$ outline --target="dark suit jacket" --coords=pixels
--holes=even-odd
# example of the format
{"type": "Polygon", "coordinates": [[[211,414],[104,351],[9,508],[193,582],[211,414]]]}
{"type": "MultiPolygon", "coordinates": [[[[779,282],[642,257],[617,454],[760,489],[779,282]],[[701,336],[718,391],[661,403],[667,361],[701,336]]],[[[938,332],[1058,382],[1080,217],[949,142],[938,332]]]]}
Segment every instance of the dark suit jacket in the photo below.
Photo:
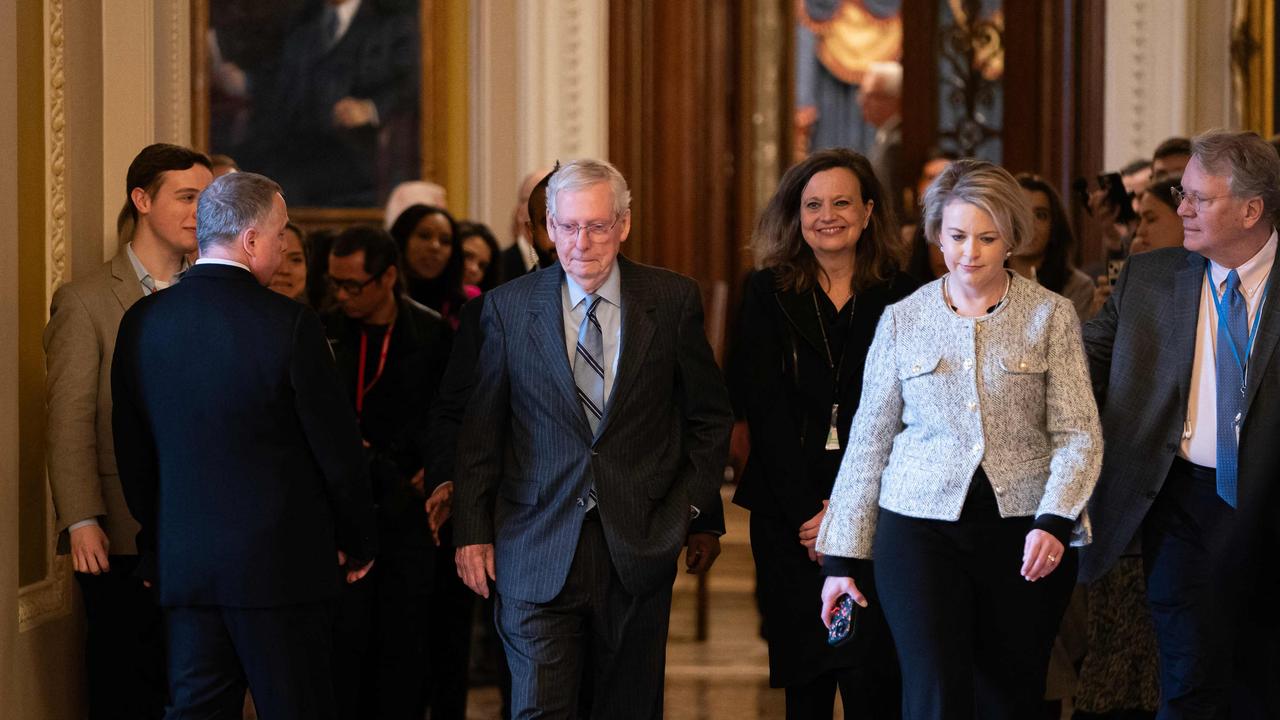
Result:
{"type": "MultiPolygon", "coordinates": [[[[1089,508],[1093,526],[1093,541],[1082,554],[1081,578],[1091,582],[1104,574],[1133,540],[1162,486],[1180,444],[1187,407],[1202,286],[1207,261],[1201,256],[1178,247],[1131,256],[1106,305],[1094,319],[1085,324],[1083,333],[1104,433],[1105,446],[1102,473],[1089,508]]],[[[1280,474],[1280,361],[1273,357],[1280,342],[1280,303],[1273,294],[1264,305],[1250,366],[1244,423],[1240,433],[1237,525],[1231,554],[1222,561],[1240,572],[1279,547],[1275,526],[1277,507],[1276,479],[1280,474]]],[[[1272,266],[1272,279],[1280,275],[1280,267],[1272,266]]]]}
{"type": "Polygon", "coordinates": [[[919,285],[902,273],[857,295],[838,377],[833,379],[811,293],[779,292],[773,271],[754,272],[747,280],[728,367],[729,384],[737,418],[748,422],[751,430],[751,452],[733,502],[755,512],[782,517],[795,531],[821,509],[821,502],[830,496],[841,454],[824,450],[830,419],[833,388],[838,387],[840,406],[837,427],[842,447],[847,447],[849,428],[860,401],[865,358],[885,307],[911,294],[919,285]]]}
{"type": "Polygon", "coordinates": [[[460,438],[454,507],[456,544],[495,544],[498,592],[528,602],[548,602],[562,589],[578,542],[588,489],[594,484],[599,495],[599,513],[614,567],[626,591],[644,596],[673,580],[677,557],[690,526],[690,504],[708,512],[721,510],[719,494],[732,418],[724,383],[705,336],[699,288],[690,278],[618,258],[622,299],[621,349],[614,384],[595,438],[577,396],[565,344],[561,297],[564,272],[558,265],[509,282],[486,295],[482,314],[483,342],[472,395],[460,438]]]}
{"type": "MultiPolygon", "coordinates": [[[[380,127],[396,126],[400,116],[416,117],[418,49],[416,14],[383,12],[375,1],[363,1],[345,34],[328,49],[322,11],[290,33],[284,42],[274,98],[255,100],[271,131],[262,151],[280,156],[282,163],[262,168],[280,181],[291,203],[322,205],[375,205],[377,142],[380,127]],[[333,106],[344,97],[371,100],[377,108],[379,127],[338,128],[333,121],[333,106]]],[[[393,177],[390,183],[411,178],[393,177]]]]}
{"type": "MultiPolygon", "coordinates": [[[[369,456],[374,499],[378,506],[381,551],[383,555],[412,548],[421,551],[434,548],[424,509],[425,498],[411,487],[410,480],[420,469],[431,465],[430,442],[432,431],[430,415],[449,354],[451,330],[438,313],[405,297],[401,297],[383,374],[366,395],[359,421],[362,437],[370,443],[369,456]]],[[[361,323],[338,312],[324,317],[327,336],[352,409],[355,405],[360,346],[361,323]]],[[[381,347],[370,343],[366,362],[376,365],[381,347]]],[[[435,485],[431,478],[423,479],[427,488],[435,485]]]]}
{"type": "Polygon", "coordinates": [[[373,512],[355,417],[338,380],[319,319],[306,307],[264,288],[244,269],[213,264],[194,266],[178,285],[140,300],[124,316],[117,339],[112,377],[116,455],[125,496],[141,527],[138,538],[139,553],[155,553],[160,602],[166,606],[209,605],[267,607],[317,601],[337,592],[336,548],[357,559],[373,558],[375,548],[373,512]]]}

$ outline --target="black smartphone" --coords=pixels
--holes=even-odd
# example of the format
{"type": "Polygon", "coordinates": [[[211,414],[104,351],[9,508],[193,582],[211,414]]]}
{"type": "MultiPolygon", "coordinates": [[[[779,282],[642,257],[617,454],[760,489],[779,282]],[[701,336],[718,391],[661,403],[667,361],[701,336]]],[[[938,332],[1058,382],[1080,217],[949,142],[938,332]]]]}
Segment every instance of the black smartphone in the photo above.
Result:
{"type": "Polygon", "coordinates": [[[828,644],[834,648],[842,645],[852,638],[856,630],[858,607],[855,603],[852,596],[848,594],[843,594],[837,598],[828,637],[828,644]]]}
{"type": "Polygon", "coordinates": [[[1106,203],[1117,210],[1117,221],[1121,223],[1128,223],[1136,219],[1137,215],[1133,208],[1132,200],[1124,186],[1122,176],[1118,173],[1107,173],[1098,176],[1099,187],[1106,192],[1106,203]]]}

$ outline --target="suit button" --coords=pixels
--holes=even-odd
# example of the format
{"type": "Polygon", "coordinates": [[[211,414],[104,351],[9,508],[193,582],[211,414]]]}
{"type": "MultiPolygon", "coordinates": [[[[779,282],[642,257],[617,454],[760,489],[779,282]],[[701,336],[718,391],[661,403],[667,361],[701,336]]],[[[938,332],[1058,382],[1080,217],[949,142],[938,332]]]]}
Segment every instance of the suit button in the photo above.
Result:
{"type": "Polygon", "coordinates": [[[968,405],[968,409],[971,413],[972,412],[977,410],[977,403],[971,401],[968,405]]]}
{"type": "Polygon", "coordinates": [[[993,486],[993,489],[996,495],[1002,495],[1005,489],[1001,486],[993,486]]]}
{"type": "Polygon", "coordinates": [[[963,369],[968,370],[973,367],[973,362],[971,359],[967,359],[962,362],[963,369]]]}
{"type": "Polygon", "coordinates": [[[594,450],[593,449],[591,453],[592,457],[598,457],[599,454],[598,451],[594,450]]]}
{"type": "Polygon", "coordinates": [[[979,452],[983,449],[980,443],[974,445],[972,449],[974,453],[975,452],[979,452]]]}
{"type": "Polygon", "coordinates": [[[919,373],[921,369],[920,365],[917,364],[912,366],[912,373],[919,373]]]}
{"type": "Polygon", "coordinates": [[[577,506],[581,507],[585,506],[585,500],[582,498],[578,498],[576,501],[577,506]]]}

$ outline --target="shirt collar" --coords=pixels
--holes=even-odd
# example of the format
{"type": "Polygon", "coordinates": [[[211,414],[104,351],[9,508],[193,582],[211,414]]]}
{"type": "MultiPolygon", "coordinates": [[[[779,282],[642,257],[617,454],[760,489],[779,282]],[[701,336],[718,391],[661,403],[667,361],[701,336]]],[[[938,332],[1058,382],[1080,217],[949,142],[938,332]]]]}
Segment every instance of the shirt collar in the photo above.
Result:
{"type": "MultiPolygon", "coordinates": [[[[612,269],[605,281],[597,290],[595,294],[616,307],[620,307],[620,274],[616,257],[612,269]]],[[[575,308],[580,304],[587,294],[567,272],[565,278],[570,300],[570,308],[575,308]]]]}
{"type": "Polygon", "coordinates": [[[222,265],[234,267],[242,269],[248,272],[252,272],[248,266],[242,263],[236,261],[219,258],[207,257],[202,257],[196,260],[195,265],[210,264],[222,265]]]}
{"type": "Polygon", "coordinates": [[[336,38],[339,39],[345,35],[351,24],[356,13],[359,9],[361,4],[361,0],[350,0],[334,7],[338,19],[336,38]]]}
{"type": "MultiPolygon", "coordinates": [[[[156,290],[159,284],[142,263],[133,250],[131,242],[125,244],[125,252],[140,282],[148,294],[156,290]]],[[[190,262],[184,256],[180,269],[164,287],[168,287],[179,282],[184,273],[191,267],[190,262]]]]}
{"type": "MultiPolygon", "coordinates": [[[[1236,269],[1240,278],[1241,288],[1246,297],[1252,297],[1265,282],[1272,267],[1277,251],[1278,237],[1277,232],[1274,228],[1269,239],[1255,255],[1236,269]]],[[[1216,288],[1221,292],[1230,270],[1210,260],[1210,272],[1216,288]]]]}

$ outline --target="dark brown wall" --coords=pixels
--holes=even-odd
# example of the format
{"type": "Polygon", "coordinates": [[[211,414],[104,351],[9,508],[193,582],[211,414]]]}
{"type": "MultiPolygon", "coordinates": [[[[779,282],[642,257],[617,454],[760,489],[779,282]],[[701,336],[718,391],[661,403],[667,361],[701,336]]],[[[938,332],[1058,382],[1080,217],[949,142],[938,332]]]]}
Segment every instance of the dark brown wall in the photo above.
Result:
{"type": "Polygon", "coordinates": [[[610,72],[609,145],[611,158],[631,183],[633,194],[633,228],[624,250],[632,258],[694,276],[709,294],[717,281],[735,284],[745,261],[742,252],[750,219],[742,217],[745,199],[739,190],[746,175],[741,100],[745,80],[741,59],[743,18],[751,4],[734,0],[613,0],[610,4],[610,72]]]}

